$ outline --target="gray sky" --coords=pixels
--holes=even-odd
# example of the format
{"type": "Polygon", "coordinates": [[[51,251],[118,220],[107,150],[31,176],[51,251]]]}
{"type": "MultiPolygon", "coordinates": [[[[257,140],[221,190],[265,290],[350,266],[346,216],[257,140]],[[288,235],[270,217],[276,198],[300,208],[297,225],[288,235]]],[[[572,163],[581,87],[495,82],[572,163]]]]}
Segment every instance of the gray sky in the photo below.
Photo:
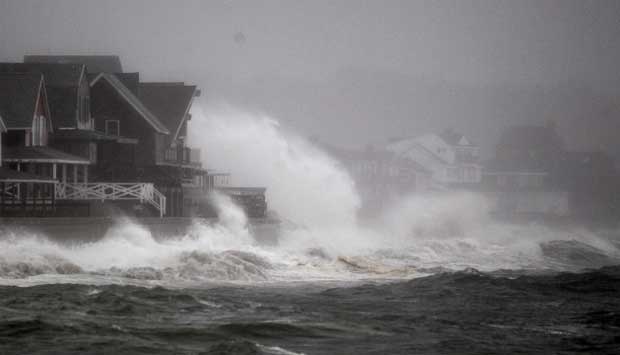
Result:
{"type": "Polygon", "coordinates": [[[120,54],[126,71],[140,71],[144,80],[183,80],[198,84],[209,102],[225,102],[271,114],[304,134],[347,145],[360,145],[398,135],[414,135],[451,126],[462,131],[490,149],[500,130],[510,123],[558,120],[577,148],[586,148],[599,139],[576,134],[579,124],[597,114],[610,116],[599,120],[601,132],[605,132],[615,114],[615,101],[620,92],[620,0],[403,1],[180,1],[0,0],[0,61],[19,61],[24,54],[120,54]]]}

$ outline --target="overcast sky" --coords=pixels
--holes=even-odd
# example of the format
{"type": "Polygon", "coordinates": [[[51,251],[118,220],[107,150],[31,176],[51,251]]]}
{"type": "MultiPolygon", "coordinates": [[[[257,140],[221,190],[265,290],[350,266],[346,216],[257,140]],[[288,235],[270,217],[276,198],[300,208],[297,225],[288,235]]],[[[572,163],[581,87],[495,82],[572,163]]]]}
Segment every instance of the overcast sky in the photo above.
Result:
{"type": "Polygon", "coordinates": [[[126,71],[140,71],[143,80],[183,80],[201,85],[205,98],[211,102],[227,102],[247,109],[264,111],[304,134],[347,145],[361,145],[367,142],[379,142],[395,135],[414,135],[451,126],[490,146],[500,130],[508,124],[523,122],[543,122],[548,119],[561,120],[575,110],[587,112],[569,120],[578,121],[598,110],[604,111],[620,91],[620,1],[614,0],[400,1],[180,1],[0,0],[0,61],[19,61],[24,54],[119,54],[126,71]],[[562,100],[574,101],[572,90],[585,90],[586,103],[567,113],[562,100]]]}

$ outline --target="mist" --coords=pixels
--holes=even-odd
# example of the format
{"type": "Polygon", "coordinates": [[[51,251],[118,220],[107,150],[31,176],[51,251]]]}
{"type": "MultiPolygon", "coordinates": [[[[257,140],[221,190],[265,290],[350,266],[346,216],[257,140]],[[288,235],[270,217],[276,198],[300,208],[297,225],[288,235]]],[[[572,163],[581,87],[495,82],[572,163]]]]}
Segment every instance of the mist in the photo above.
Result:
{"type": "Polygon", "coordinates": [[[620,57],[620,5],[615,1],[355,1],[291,3],[275,1],[184,1],[182,6],[170,6],[166,1],[75,1],[2,0],[0,6],[0,61],[20,61],[25,54],[118,54],[122,59],[125,72],[139,71],[143,81],[184,81],[197,84],[212,104],[228,104],[280,118],[281,124],[306,136],[349,147],[361,147],[369,143],[381,144],[393,136],[412,136],[453,127],[480,145],[484,155],[489,157],[502,129],[511,124],[540,124],[555,119],[562,132],[570,136],[570,148],[577,150],[605,149],[618,157],[620,148],[609,132],[618,128],[619,109],[614,96],[619,95],[620,71],[616,70],[620,57]],[[594,128],[584,135],[583,126],[594,128]]]}

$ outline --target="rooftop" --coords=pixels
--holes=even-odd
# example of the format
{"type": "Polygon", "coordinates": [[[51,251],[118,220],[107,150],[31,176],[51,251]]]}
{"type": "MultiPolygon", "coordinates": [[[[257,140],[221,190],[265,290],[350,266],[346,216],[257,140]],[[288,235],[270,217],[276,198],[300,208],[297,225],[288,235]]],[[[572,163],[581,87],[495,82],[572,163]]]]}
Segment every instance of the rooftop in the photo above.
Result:
{"type": "Polygon", "coordinates": [[[123,72],[119,56],[114,55],[28,55],[24,56],[24,63],[50,63],[73,64],[82,64],[86,65],[88,73],[99,73],[103,72],[108,73],[121,73],[123,72]]]}
{"type": "Polygon", "coordinates": [[[82,64],[68,64],[46,63],[0,63],[0,73],[39,73],[44,75],[47,86],[72,87],[77,87],[85,70],[85,66],[82,64]]]}
{"type": "Polygon", "coordinates": [[[38,73],[30,73],[12,74],[0,73],[0,112],[0,116],[2,116],[7,129],[12,129],[27,128],[31,127],[34,116],[38,94],[43,80],[42,74],[38,73]]]}
{"type": "Polygon", "coordinates": [[[188,112],[191,106],[196,90],[196,86],[188,86],[181,83],[174,84],[166,83],[140,83],[139,90],[139,97],[142,101],[160,120],[173,135],[174,138],[187,117],[188,112]]]}
{"type": "Polygon", "coordinates": [[[158,132],[164,134],[169,134],[174,133],[167,129],[167,127],[160,121],[158,117],[154,115],[134,93],[128,88],[123,83],[115,74],[101,73],[94,78],[91,82],[91,87],[97,84],[102,79],[108,82],[136,111],[141,116],[158,132]]]}

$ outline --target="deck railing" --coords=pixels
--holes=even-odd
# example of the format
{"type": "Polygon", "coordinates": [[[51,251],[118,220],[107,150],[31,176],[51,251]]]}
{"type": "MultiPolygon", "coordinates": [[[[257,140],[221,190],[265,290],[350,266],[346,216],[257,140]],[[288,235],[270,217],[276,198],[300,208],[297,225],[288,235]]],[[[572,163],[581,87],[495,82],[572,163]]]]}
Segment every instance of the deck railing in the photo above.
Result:
{"type": "Polygon", "coordinates": [[[59,200],[138,200],[142,203],[148,203],[157,209],[160,213],[160,217],[164,216],[166,212],[166,197],[157,190],[152,183],[109,183],[105,182],[97,183],[66,183],[58,182],[55,187],[55,197],[59,200]]]}

